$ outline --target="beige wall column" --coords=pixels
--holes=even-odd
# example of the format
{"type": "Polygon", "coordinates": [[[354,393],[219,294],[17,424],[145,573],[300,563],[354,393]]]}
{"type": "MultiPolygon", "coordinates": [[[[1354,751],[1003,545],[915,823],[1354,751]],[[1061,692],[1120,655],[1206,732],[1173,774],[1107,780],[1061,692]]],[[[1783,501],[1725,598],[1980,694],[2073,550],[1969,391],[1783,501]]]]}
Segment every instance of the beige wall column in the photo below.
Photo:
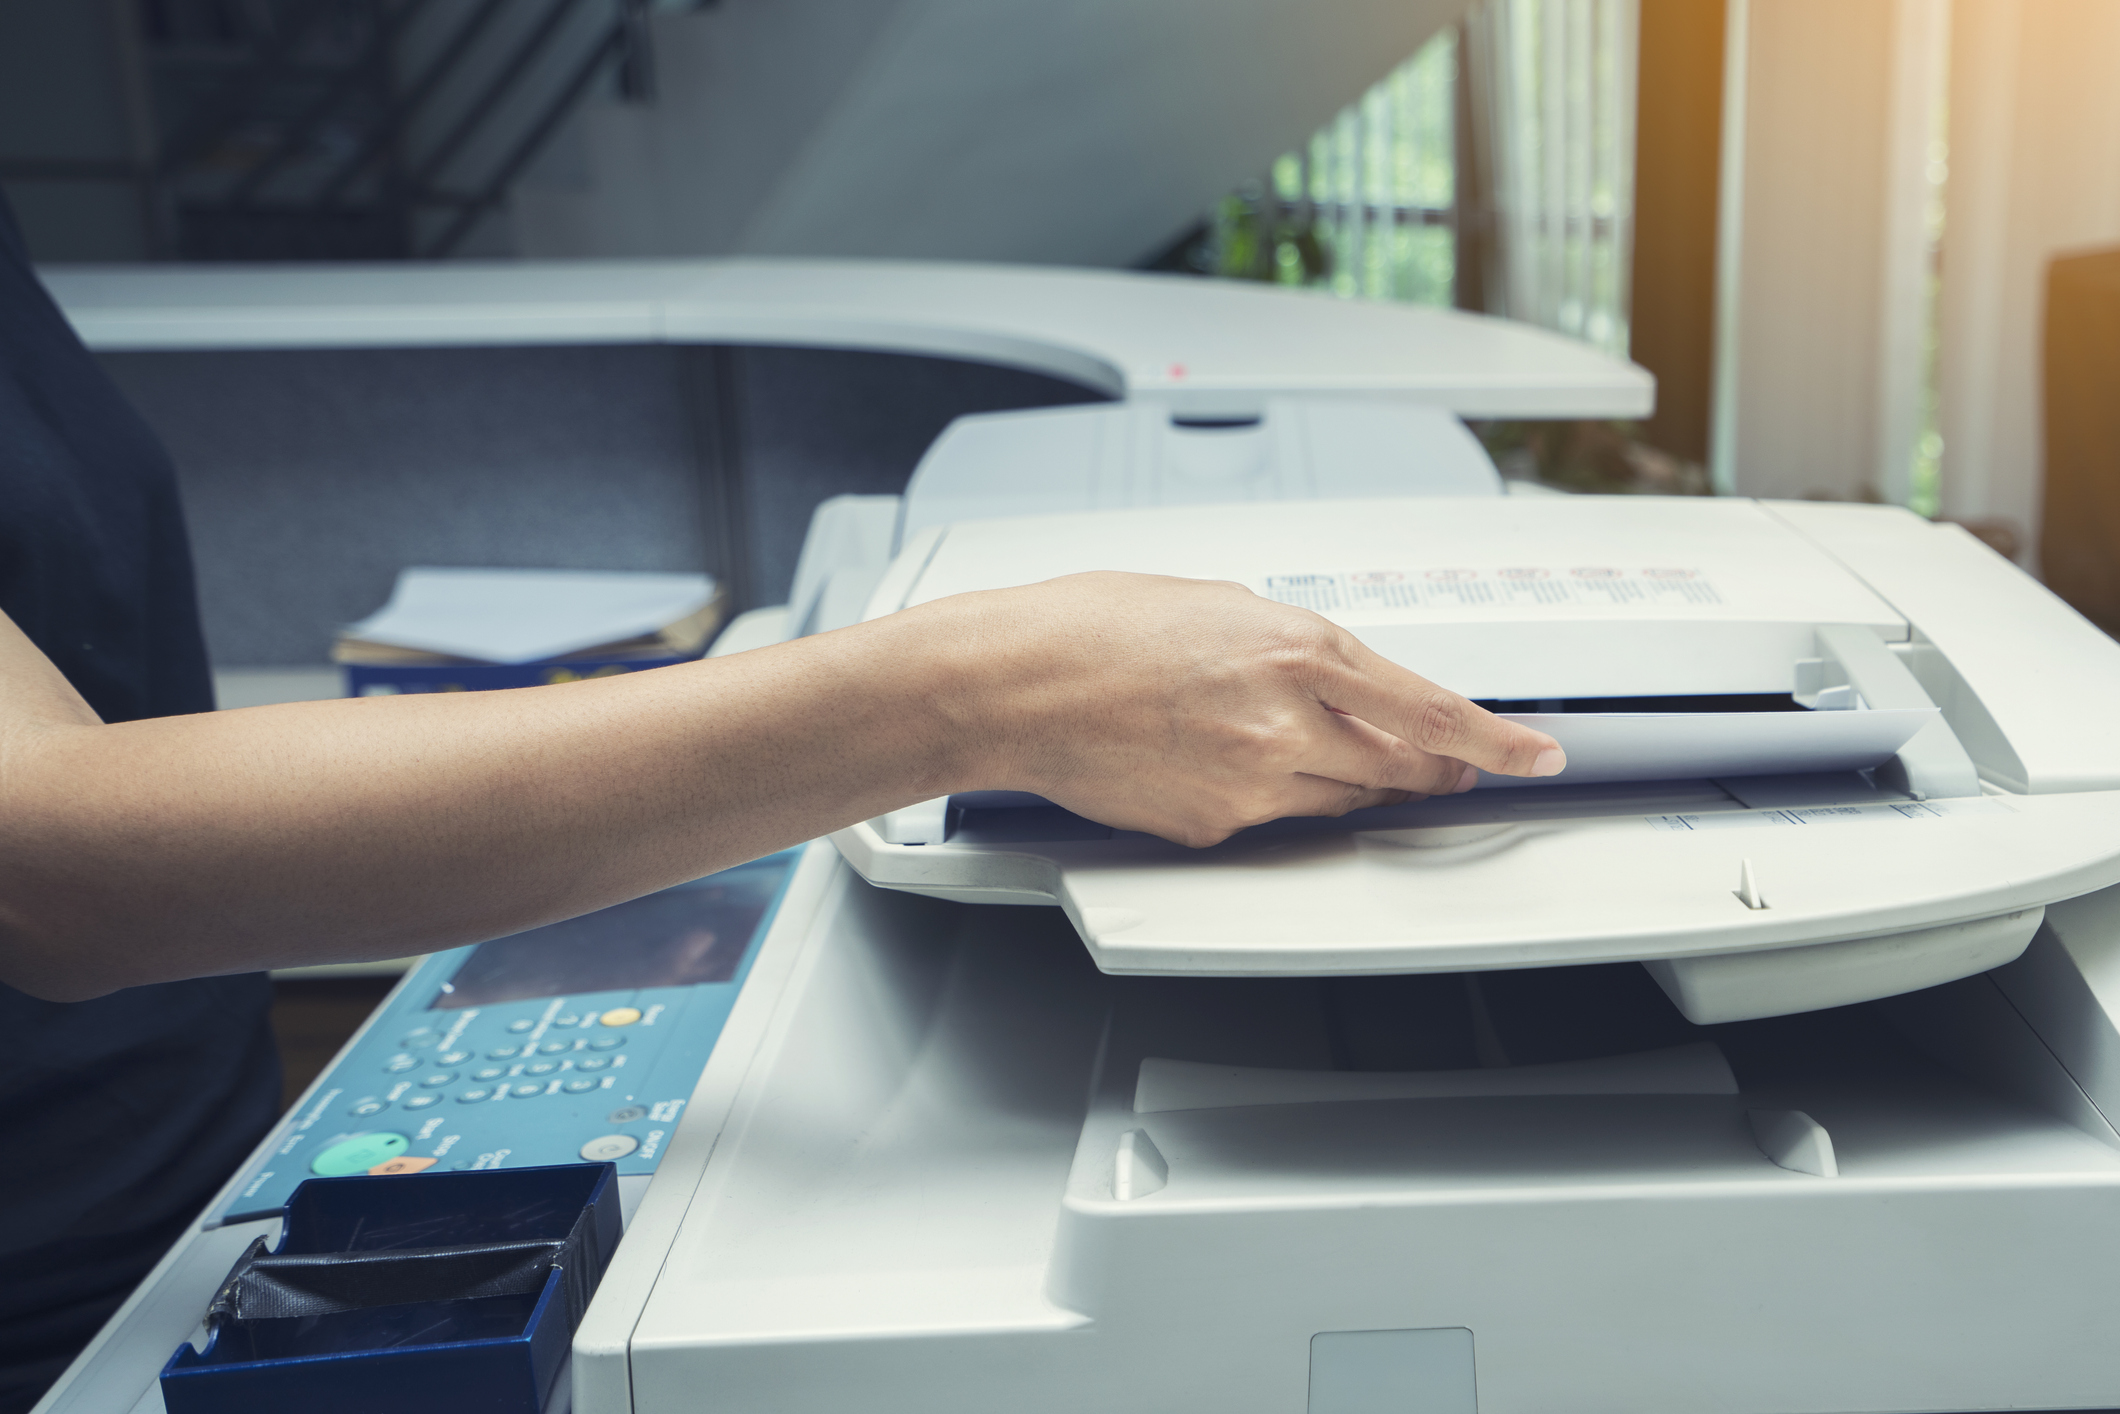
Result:
{"type": "Polygon", "coordinates": [[[1716,399],[1711,465],[1719,488],[1747,495],[1901,499],[1920,410],[1922,337],[1927,311],[1926,170],[1933,108],[1941,99],[1949,0],[1730,0],[1718,285],[1716,399]]]}
{"type": "Polygon", "coordinates": [[[1953,518],[2003,517],[2026,532],[2026,563],[2035,565],[2041,478],[2040,349],[2046,266],[2055,254],[2120,240],[2120,5],[2110,0],[1955,0],[1951,61],[1950,168],[1941,301],[1940,420],[1943,436],[1942,505],[1953,518]]]}
{"type": "Polygon", "coordinates": [[[1724,50],[1724,6],[1699,0],[1643,0],[1640,6],[1634,226],[1631,279],[1630,356],[1657,376],[1657,405],[1640,434],[1652,445],[1695,463],[1707,461],[1713,361],[1713,313],[1724,50]]]}

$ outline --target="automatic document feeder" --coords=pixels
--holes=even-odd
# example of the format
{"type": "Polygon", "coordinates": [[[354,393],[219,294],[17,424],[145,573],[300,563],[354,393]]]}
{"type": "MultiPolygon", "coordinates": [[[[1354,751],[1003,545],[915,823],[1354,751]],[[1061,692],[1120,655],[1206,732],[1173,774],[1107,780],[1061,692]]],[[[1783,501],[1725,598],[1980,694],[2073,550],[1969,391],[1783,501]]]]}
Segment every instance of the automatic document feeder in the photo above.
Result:
{"type": "Polygon", "coordinates": [[[911,535],[870,602],[872,615],[956,592],[1105,567],[1227,578],[1328,615],[1398,662],[1499,709],[1550,723],[1584,773],[1326,821],[1280,821],[1198,853],[1108,829],[1031,798],[960,797],[857,826],[807,851],[737,1010],[576,1342],[576,1407],[604,1411],[1202,1411],[1224,1414],[1700,1414],[2120,1408],[2120,1133],[2120,890],[2120,648],[1968,536],[1889,508],[1694,500],[1491,497],[1155,508],[952,523],[911,535]],[[1663,750],[1642,751],[1641,716],[1655,713],[1663,750]]]}
{"type": "Polygon", "coordinates": [[[1287,822],[1202,854],[1013,800],[937,803],[841,832],[840,849],[871,883],[971,902],[1060,903],[1105,972],[1232,975],[1368,974],[1644,961],[1691,1021],[1718,1022],[1866,1001],[1986,971],[2020,954],[2047,904],[2120,879],[2120,815],[2106,781],[2082,781],[2086,704],[2120,696],[2120,652],[2011,567],[1961,536],[1897,513],[1735,500],[1497,499],[1212,507],[970,522],[910,544],[875,603],[880,609],[1097,566],[1241,580],[1261,594],[1318,609],[1400,664],[1551,731],[1570,749],[1571,770],[1551,784],[1491,781],[1468,796],[1367,813],[1357,822],[1287,822]],[[2021,704],[1966,676],[2002,651],[2012,680],[2056,673],[2085,692],[2022,692],[2021,704]],[[2000,610],[1979,600],[2016,593],[2027,610],[1971,663],[1956,649],[2000,610]],[[2026,770],[2077,772],[2055,793],[2026,770]]]}

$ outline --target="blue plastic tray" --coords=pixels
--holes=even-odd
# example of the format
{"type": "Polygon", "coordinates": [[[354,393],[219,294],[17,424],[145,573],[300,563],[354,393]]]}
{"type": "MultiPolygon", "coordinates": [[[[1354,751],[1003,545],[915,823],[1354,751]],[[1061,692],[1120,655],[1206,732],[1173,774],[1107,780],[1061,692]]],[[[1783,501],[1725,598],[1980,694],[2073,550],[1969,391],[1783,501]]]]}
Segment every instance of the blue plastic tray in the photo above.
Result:
{"type": "Polygon", "coordinates": [[[247,1252],[215,1298],[205,1349],[182,1344],[162,1371],[161,1384],[168,1414],[371,1414],[382,1408],[397,1414],[535,1414],[546,1406],[582,1315],[621,1235],[615,1168],[610,1163],[422,1175],[312,1179],[294,1191],[278,1248],[247,1252]],[[479,1258],[504,1248],[504,1278],[466,1280],[479,1258]],[[551,1247],[543,1266],[525,1268],[521,1252],[551,1247]]]}

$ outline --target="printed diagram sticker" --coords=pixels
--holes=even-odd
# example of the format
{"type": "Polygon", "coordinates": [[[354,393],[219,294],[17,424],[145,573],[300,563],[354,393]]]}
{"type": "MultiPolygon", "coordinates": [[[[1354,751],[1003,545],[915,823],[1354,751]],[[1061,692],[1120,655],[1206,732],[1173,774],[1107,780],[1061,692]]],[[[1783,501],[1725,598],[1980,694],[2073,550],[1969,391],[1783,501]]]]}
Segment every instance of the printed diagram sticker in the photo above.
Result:
{"type": "Polygon", "coordinates": [[[1656,606],[1713,605],[1723,602],[1711,582],[1696,568],[1665,566],[1634,568],[1618,566],[1504,566],[1489,568],[1438,566],[1416,570],[1386,569],[1267,576],[1264,595],[1276,601],[1321,612],[1390,610],[1421,607],[1452,608],[1581,605],[1603,607],[1626,605],[1656,606]]]}

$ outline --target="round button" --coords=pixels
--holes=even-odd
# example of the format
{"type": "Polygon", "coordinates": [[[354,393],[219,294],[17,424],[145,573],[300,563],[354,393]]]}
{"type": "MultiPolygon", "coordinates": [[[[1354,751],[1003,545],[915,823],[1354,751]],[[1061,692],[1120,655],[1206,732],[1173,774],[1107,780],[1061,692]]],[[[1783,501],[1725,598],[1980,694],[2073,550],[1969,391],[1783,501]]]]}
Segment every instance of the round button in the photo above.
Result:
{"type": "Polygon", "coordinates": [[[436,1064],[446,1066],[460,1065],[472,1058],[471,1052],[462,1050],[453,1050],[437,1054],[434,1058],[436,1064]]]}
{"type": "Polygon", "coordinates": [[[605,1057],[591,1056],[577,1062],[575,1068],[580,1071],[587,1072],[600,1071],[607,1068],[611,1065],[611,1060],[605,1057]]]}
{"type": "Polygon", "coordinates": [[[555,1018],[552,1023],[553,1027],[566,1028],[578,1026],[582,1020],[578,1014],[568,1013],[555,1018]]]}
{"type": "Polygon", "coordinates": [[[468,1089],[458,1094],[456,1098],[461,1103],[476,1103],[489,1099],[493,1092],[481,1087],[468,1089]]]}
{"type": "Polygon", "coordinates": [[[317,1154],[310,1166],[313,1173],[319,1176],[345,1176],[363,1173],[400,1155],[410,1146],[405,1134],[383,1132],[351,1136],[334,1143],[317,1154]]]}
{"type": "Polygon", "coordinates": [[[522,1018],[508,1024],[508,1032],[519,1034],[533,1030],[536,1024],[534,1020],[527,1018],[522,1018]]]}
{"type": "Polygon", "coordinates": [[[566,1082],[563,1088],[567,1093],[579,1094],[588,1092],[598,1088],[599,1082],[591,1079],[577,1079],[566,1082]]]}
{"type": "Polygon", "coordinates": [[[420,1110],[437,1104],[440,1100],[440,1096],[428,1094],[408,1097],[400,1103],[403,1110],[420,1110]]]}
{"type": "Polygon", "coordinates": [[[588,1042],[588,1048],[593,1051],[609,1051],[624,1045],[625,1037],[618,1035],[608,1035],[595,1038],[588,1042]]]}
{"type": "Polygon", "coordinates": [[[541,1095],[545,1088],[542,1084],[532,1083],[523,1083],[513,1087],[512,1094],[519,1098],[527,1098],[541,1095]]]}
{"type": "Polygon", "coordinates": [[[624,1158],[639,1149],[639,1141],[630,1135],[612,1134],[593,1139],[581,1146],[579,1153],[582,1159],[591,1162],[609,1162],[624,1158]]]}
{"type": "Polygon", "coordinates": [[[438,1160],[431,1157],[402,1156],[387,1161],[372,1168],[367,1172],[377,1176],[385,1176],[399,1174],[418,1173],[434,1166],[438,1160]]]}
{"type": "Polygon", "coordinates": [[[439,1037],[431,1028],[418,1028],[407,1033],[400,1041],[401,1048],[408,1050],[424,1048],[437,1044],[439,1037]]]}
{"type": "Polygon", "coordinates": [[[452,1071],[442,1071],[425,1076],[418,1082],[422,1087],[430,1089],[443,1087],[453,1082],[458,1078],[456,1073],[452,1071]]]}
{"type": "Polygon", "coordinates": [[[538,1048],[541,1052],[548,1055],[565,1053],[574,1049],[574,1043],[570,1041],[545,1041],[538,1048]]]}
{"type": "Polygon", "coordinates": [[[366,1118],[382,1112],[389,1107],[387,1102],[377,1098],[364,1098],[349,1109],[348,1113],[354,1117],[366,1118]]]}
{"type": "Polygon", "coordinates": [[[478,1081],[490,1081],[498,1079],[506,1075],[507,1071],[505,1067],[497,1066],[485,1066],[473,1072],[471,1078],[478,1081]]]}
{"type": "Polygon", "coordinates": [[[609,1027],[622,1027],[631,1025],[639,1021],[643,1014],[638,1008],[628,1006],[611,1009],[603,1013],[599,1019],[602,1025],[609,1027]]]}
{"type": "Polygon", "coordinates": [[[417,1068],[421,1063],[419,1058],[410,1054],[401,1053],[391,1057],[385,1064],[384,1069],[391,1073],[402,1073],[417,1068]]]}
{"type": "Polygon", "coordinates": [[[621,1124],[645,1118],[647,1112],[646,1108],[638,1105],[628,1105],[615,1110],[608,1115],[607,1122],[614,1124],[621,1124]]]}
{"type": "Polygon", "coordinates": [[[559,1063],[551,1061],[540,1061],[524,1067],[524,1074],[538,1076],[551,1074],[559,1069],[559,1063]]]}
{"type": "Polygon", "coordinates": [[[512,1059],[520,1053],[521,1048],[510,1045],[493,1048],[486,1053],[489,1059],[512,1059]]]}

